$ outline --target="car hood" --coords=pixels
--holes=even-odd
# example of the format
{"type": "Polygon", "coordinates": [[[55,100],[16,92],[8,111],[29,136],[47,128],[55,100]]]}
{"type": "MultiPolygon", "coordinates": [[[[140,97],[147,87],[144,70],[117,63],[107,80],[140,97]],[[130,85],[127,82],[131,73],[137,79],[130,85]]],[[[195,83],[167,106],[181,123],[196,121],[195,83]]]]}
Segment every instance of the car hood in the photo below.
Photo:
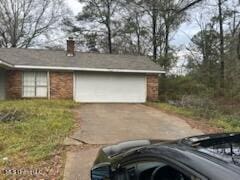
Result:
{"type": "Polygon", "coordinates": [[[102,150],[107,157],[112,157],[121,154],[130,150],[139,148],[151,145],[161,143],[168,142],[171,140],[131,140],[133,141],[128,141],[119,143],[114,145],[108,146],[103,148],[102,150]]]}

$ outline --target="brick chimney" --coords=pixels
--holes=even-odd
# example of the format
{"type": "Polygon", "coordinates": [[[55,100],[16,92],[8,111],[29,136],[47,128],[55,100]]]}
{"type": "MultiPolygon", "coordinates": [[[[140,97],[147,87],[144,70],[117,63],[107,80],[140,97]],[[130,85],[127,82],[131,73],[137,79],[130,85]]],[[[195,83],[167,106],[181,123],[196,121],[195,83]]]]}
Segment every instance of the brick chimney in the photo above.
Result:
{"type": "Polygon", "coordinates": [[[75,42],[73,38],[74,37],[69,37],[67,41],[67,56],[72,57],[70,56],[75,56],[75,42]]]}

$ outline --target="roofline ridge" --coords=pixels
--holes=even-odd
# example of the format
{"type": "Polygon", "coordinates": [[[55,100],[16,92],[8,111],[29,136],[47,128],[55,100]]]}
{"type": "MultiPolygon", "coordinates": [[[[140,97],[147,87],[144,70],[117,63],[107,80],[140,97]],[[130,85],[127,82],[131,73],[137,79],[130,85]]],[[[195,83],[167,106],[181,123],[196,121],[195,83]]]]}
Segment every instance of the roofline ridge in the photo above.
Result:
{"type": "MultiPolygon", "coordinates": [[[[103,55],[118,56],[123,56],[138,57],[149,58],[149,56],[145,55],[129,54],[122,54],[112,53],[112,54],[104,52],[103,53],[99,52],[101,53],[90,52],[77,51],[75,52],[79,54],[80,53],[89,54],[93,55],[91,54],[97,55],[95,54],[99,55],[103,55]]],[[[14,49],[18,50],[22,50],[27,51],[27,50],[34,51],[43,51],[58,52],[64,52],[67,50],[58,49],[60,50],[56,49],[49,49],[45,48],[47,49],[41,48],[17,48],[9,47],[11,48],[1,47],[0,50],[2,49],[9,50],[14,49]]]]}

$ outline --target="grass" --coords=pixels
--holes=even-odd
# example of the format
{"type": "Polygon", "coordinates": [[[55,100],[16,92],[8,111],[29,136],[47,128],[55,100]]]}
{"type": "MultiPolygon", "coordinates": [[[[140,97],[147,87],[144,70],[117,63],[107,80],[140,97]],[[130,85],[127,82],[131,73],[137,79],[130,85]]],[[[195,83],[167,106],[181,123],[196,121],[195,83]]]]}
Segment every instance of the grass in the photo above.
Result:
{"type": "Polygon", "coordinates": [[[8,109],[16,109],[24,114],[20,121],[12,122],[0,122],[0,167],[8,166],[15,167],[23,167],[29,165],[33,165],[42,161],[48,160],[58,148],[60,148],[64,139],[70,132],[74,125],[73,115],[70,109],[74,107],[74,103],[71,101],[59,101],[37,100],[23,100],[19,101],[0,101],[0,111],[8,109]],[[2,161],[6,156],[9,161],[2,161]]]}
{"type": "Polygon", "coordinates": [[[190,118],[197,121],[204,120],[211,126],[212,126],[223,129],[224,132],[240,132],[240,116],[235,114],[224,114],[218,111],[217,110],[211,113],[211,115],[207,114],[208,115],[204,114],[204,111],[201,111],[198,109],[189,108],[179,107],[165,103],[148,103],[148,105],[158,108],[167,112],[172,112],[181,116],[185,117],[190,118]]]}

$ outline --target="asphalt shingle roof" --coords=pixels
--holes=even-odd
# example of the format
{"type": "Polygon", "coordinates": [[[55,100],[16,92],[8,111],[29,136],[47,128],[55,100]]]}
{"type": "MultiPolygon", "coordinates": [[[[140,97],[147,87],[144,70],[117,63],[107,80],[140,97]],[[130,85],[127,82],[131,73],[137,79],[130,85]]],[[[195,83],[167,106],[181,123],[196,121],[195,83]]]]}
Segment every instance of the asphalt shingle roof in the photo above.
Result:
{"type": "Polygon", "coordinates": [[[106,54],[92,53],[85,53],[77,52],[75,57],[70,57],[66,56],[66,51],[39,50],[35,49],[19,49],[9,48],[11,49],[4,48],[0,48],[0,60],[1,60],[13,65],[39,66],[58,67],[69,67],[100,69],[116,69],[135,70],[158,71],[162,71],[159,65],[158,65],[153,62],[148,58],[143,56],[119,55],[106,54]]]}

